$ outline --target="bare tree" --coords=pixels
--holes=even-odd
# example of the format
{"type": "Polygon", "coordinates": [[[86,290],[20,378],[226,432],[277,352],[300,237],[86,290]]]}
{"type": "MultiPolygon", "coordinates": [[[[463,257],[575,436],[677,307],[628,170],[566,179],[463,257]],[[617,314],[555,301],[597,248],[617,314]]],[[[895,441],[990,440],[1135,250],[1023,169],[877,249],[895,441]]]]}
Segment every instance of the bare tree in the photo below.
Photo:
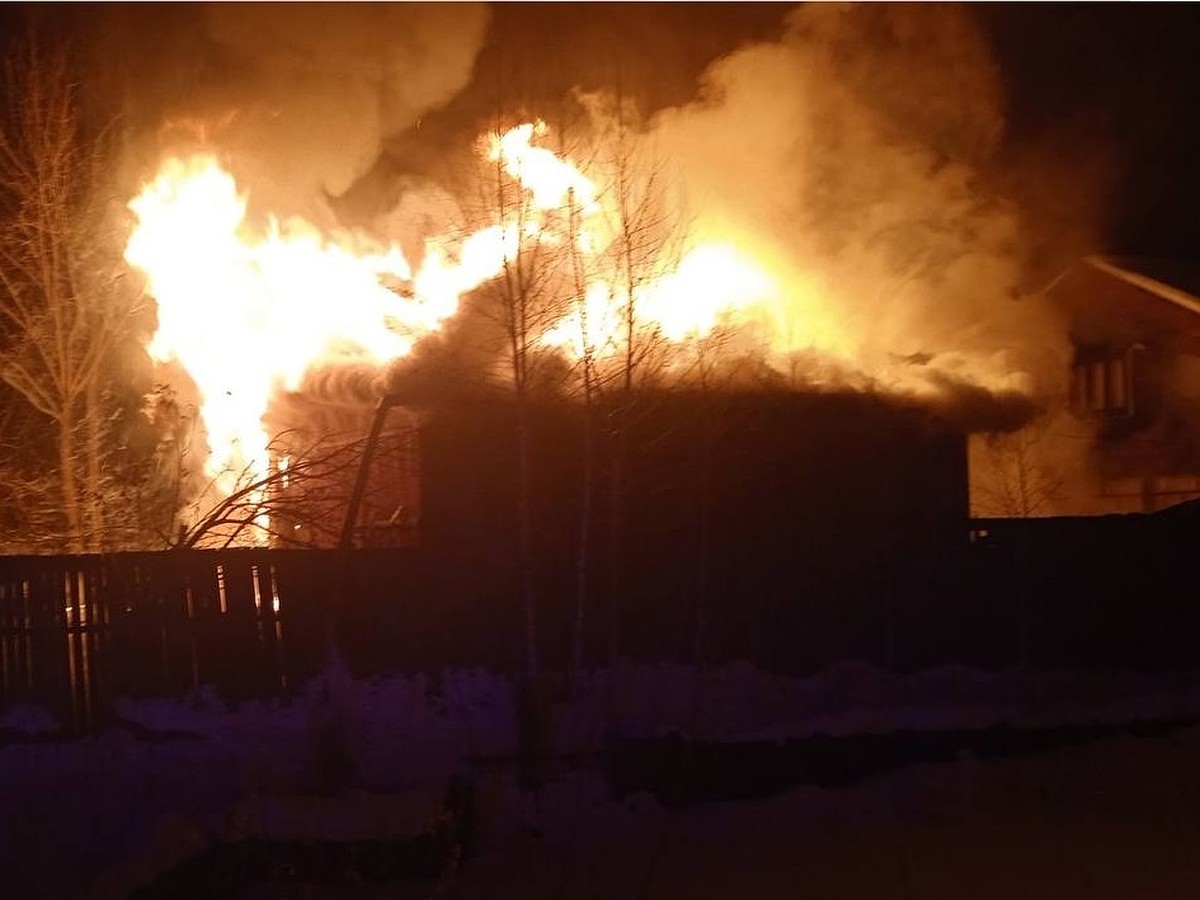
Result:
{"type": "MultiPolygon", "coordinates": [[[[167,543],[179,548],[221,548],[249,544],[278,547],[338,547],[349,503],[369,438],[361,433],[325,434],[313,439],[295,430],[276,435],[267,449],[272,465],[266,473],[248,467],[238,474],[233,489],[227,493],[203,492],[185,513],[185,522],[167,543]]],[[[393,534],[388,543],[407,543],[416,524],[409,511],[398,504],[384,518],[372,513],[365,530],[377,532],[384,528],[393,534]]],[[[392,429],[377,436],[374,459],[409,460],[411,435],[392,429]]],[[[388,472],[388,479],[396,479],[398,473],[388,472]]]]}
{"type": "MultiPolygon", "coordinates": [[[[539,669],[533,499],[531,410],[549,363],[556,362],[554,353],[540,340],[563,315],[567,294],[567,259],[561,248],[561,236],[568,226],[564,208],[547,208],[510,173],[503,150],[494,142],[483,170],[476,179],[477,201],[472,217],[474,227],[490,227],[499,235],[502,257],[499,274],[473,293],[474,307],[498,326],[503,341],[501,380],[512,398],[515,417],[517,569],[523,608],[527,673],[535,676],[539,669]]],[[[497,118],[491,139],[498,142],[502,123],[497,118]]]]}
{"type": "Polygon", "coordinates": [[[104,181],[106,133],[92,134],[84,127],[69,47],[47,40],[32,27],[7,52],[2,63],[3,84],[0,88],[0,227],[0,379],[48,423],[54,468],[23,484],[23,502],[40,507],[30,518],[47,538],[47,547],[75,552],[108,549],[114,545],[114,518],[126,511],[110,501],[114,488],[110,458],[117,395],[121,388],[111,375],[114,355],[128,336],[132,310],[121,281],[122,269],[108,240],[110,204],[104,181]]]}
{"type": "Polygon", "coordinates": [[[31,451],[45,453],[52,452],[53,435],[44,417],[28,404],[6,384],[0,384],[0,476],[0,538],[5,554],[32,554],[53,552],[61,549],[61,519],[56,506],[45,502],[46,497],[57,497],[58,487],[52,472],[31,463],[31,451]]]}
{"type": "Polygon", "coordinates": [[[678,267],[686,224],[669,214],[663,162],[639,143],[636,110],[625,100],[618,80],[616,93],[606,100],[595,99],[595,114],[609,125],[602,140],[609,150],[601,165],[609,172],[606,190],[609,232],[614,236],[606,251],[604,263],[609,281],[619,298],[617,330],[597,381],[607,415],[606,443],[608,447],[607,572],[608,649],[610,665],[619,655],[625,512],[631,432],[636,422],[638,394],[660,374],[667,353],[663,336],[644,316],[643,299],[651,284],[678,267]]]}
{"type": "Polygon", "coordinates": [[[610,656],[617,656],[622,537],[628,448],[638,392],[662,372],[667,344],[657,326],[641,314],[644,297],[655,282],[678,267],[681,229],[669,219],[662,164],[636,130],[637,111],[617,93],[580,97],[589,115],[587,142],[576,140],[572,148],[597,192],[593,203],[584,204],[572,193],[568,196],[566,248],[570,264],[568,337],[575,361],[572,374],[582,422],[582,472],[576,571],[576,594],[572,633],[572,672],[578,677],[583,665],[584,630],[594,555],[593,524],[602,440],[608,445],[608,624],[610,656]],[[603,427],[597,417],[606,412],[603,427]]]}
{"type": "Polygon", "coordinates": [[[679,351],[682,363],[677,375],[680,388],[695,397],[699,432],[696,444],[692,487],[695,499],[696,573],[689,613],[692,627],[690,654],[693,663],[701,665],[705,658],[711,590],[711,562],[717,455],[719,444],[729,424],[731,389],[741,374],[744,360],[732,352],[735,334],[729,326],[721,325],[708,334],[689,340],[679,351]]]}
{"type": "Polygon", "coordinates": [[[573,192],[568,199],[568,242],[571,276],[571,306],[575,312],[575,335],[579,359],[576,367],[579,383],[582,426],[582,459],[578,541],[576,553],[576,590],[571,643],[571,689],[577,686],[583,670],[585,625],[589,603],[592,553],[592,525],[597,466],[596,411],[601,388],[599,362],[606,336],[602,333],[601,324],[593,321],[588,301],[589,283],[592,277],[586,256],[581,247],[580,209],[573,192]]]}
{"type": "Polygon", "coordinates": [[[1015,432],[990,434],[974,439],[974,454],[977,464],[973,469],[975,514],[986,517],[1021,518],[1050,515],[1064,490],[1064,477],[1045,461],[1042,444],[1046,438],[1045,426],[1034,423],[1015,432]]]}

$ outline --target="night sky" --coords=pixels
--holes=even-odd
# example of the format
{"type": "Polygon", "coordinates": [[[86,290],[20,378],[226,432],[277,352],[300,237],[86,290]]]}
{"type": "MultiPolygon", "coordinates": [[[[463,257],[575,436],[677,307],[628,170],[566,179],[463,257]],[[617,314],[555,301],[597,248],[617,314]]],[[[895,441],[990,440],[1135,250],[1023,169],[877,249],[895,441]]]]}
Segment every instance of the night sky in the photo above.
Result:
{"type": "Polygon", "coordinates": [[[1108,249],[1118,253],[1194,260],[1200,257],[1200,178],[1196,162],[1200,146],[1200,58],[1196,52],[1195,35],[1200,13],[1191,4],[981,4],[973,9],[992,41],[1009,96],[1009,144],[1055,137],[1074,146],[1093,147],[1109,168],[1101,180],[1111,182],[1111,228],[1108,249]]]}

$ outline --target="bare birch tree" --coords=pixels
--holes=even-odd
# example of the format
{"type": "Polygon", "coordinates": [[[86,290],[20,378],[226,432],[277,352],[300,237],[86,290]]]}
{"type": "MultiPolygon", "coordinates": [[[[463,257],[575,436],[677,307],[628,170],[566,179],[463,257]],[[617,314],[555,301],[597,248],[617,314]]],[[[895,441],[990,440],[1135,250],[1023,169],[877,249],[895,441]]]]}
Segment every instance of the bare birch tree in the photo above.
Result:
{"type": "MultiPolygon", "coordinates": [[[[494,147],[477,181],[477,202],[472,217],[474,226],[495,227],[501,236],[502,258],[500,273],[474,293],[474,307],[498,326],[503,344],[500,378],[512,398],[515,420],[517,569],[523,608],[527,673],[535,676],[539,669],[533,489],[531,412],[548,365],[556,356],[540,340],[562,316],[566,298],[566,258],[561,249],[561,236],[566,227],[563,208],[541,208],[532,193],[507,171],[504,155],[494,147]]],[[[492,134],[497,137],[502,131],[498,120],[492,134]]]]}
{"type": "Polygon", "coordinates": [[[694,664],[701,665],[705,660],[708,623],[711,594],[711,558],[713,551],[714,510],[718,475],[716,469],[719,446],[728,426],[732,388],[740,373],[742,360],[730,353],[734,335],[728,326],[718,326],[712,333],[688,341],[681,351],[684,365],[679,373],[680,387],[695,397],[699,431],[694,464],[693,484],[695,503],[696,573],[689,613],[691,624],[690,658],[694,664]]]}
{"type": "Polygon", "coordinates": [[[638,393],[661,374],[667,348],[661,332],[645,319],[642,302],[649,286],[678,266],[686,224],[669,214],[663,162],[639,144],[636,110],[625,100],[619,85],[613,97],[596,101],[595,115],[608,123],[604,142],[609,150],[600,163],[608,172],[607,194],[608,228],[613,237],[603,263],[614,291],[621,299],[612,350],[600,371],[597,383],[607,415],[606,441],[608,450],[607,573],[608,652],[610,665],[619,657],[625,513],[631,433],[636,422],[638,393]]]}
{"type": "Polygon", "coordinates": [[[1,64],[3,83],[0,93],[0,379],[48,423],[51,467],[41,466],[37,485],[26,480],[23,502],[38,507],[29,520],[41,533],[35,536],[44,549],[78,552],[110,549],[115,541],[114,521],[127,513],[112,497],[116,467],[110,465],[120,388],[111,375],[114,358],[129,334],[132,306],[124,291],[110,215],[113,205],[105,188],[105,133],[93,134],[84,126],[70,51],[64,43],[46,40],[32,27],[9,47],[1,64]]]}
{"type": "Polygon", "coordinates": [[[574,383],[582,421],[582,477],[576,569],[576,593],[572,632],[572,672],[577,678],[583,666],[584,627],[588,609],[595,539],[593,526],[602,444],[608,448],[608,639],[611,657],[617,654],[622,535],[628,449],[637,393],[662,372],[666,347],[661,331],[641,314],[644,295],[653,283],[678,267],[680,228],[669,220],[662,164],[636,131],[637,113],[619,94],[585,95],[580,98],[589,115],[587,153],[580,153],[583,141],[573,147],[587,177],[597,187],[597,199],[588,208],[573,193],[568,197],[566,248],[570,264],[569,302],[574,383]]]}
{"type": "Polygon", "coordinates": [[[977,464],[973,472],[976,514],[983,517],[1024,518],[1050,515],[1064,492],[1064,477],[1045,461],[1043,452],[1047,426],[1043,423],[1033,423],[1013,433],[995,433],[974,438],[973,454],[977,464]]]}
{"type": "Polygon", "coordinates": [[[581,210],[572,191],[568,199],[568,243],[570,263],[571,306],[575,312],[576,349],[579,359],[576,367],[579,382],[582,428],[582,454],[578,542],[576,550],[576,588],[571,643],[571,684],[573,689],[578,685],[583,670],[585,625],[589,603],[592,555],[592,523],[596,482],[597,456],[595,415],[601,387],[598,365],[606,336],[598,332],[598,323],[592,321],[588,301],[589,283],[591,279],[588,262],[581,248],[581,210]]]}

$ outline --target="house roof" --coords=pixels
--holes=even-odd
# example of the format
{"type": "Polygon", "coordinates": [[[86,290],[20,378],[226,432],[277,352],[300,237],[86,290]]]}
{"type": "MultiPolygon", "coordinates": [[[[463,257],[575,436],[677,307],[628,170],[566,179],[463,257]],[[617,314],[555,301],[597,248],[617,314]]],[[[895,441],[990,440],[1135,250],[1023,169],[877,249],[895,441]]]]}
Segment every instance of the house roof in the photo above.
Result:
{"type": "Polygon", "coordinates": [[[1200,268],[1184,263],[1099,256],[1089,256],[1071,268],[1045,290],[1055,303],[1067,313],[1072,337],[1078,345],[1127,344],[1137,342],[1174,345],[1200,354],[1200,268]]]}
{"type": "Polygon", "coordinates": [[[1085,258],[1085,262],[1090,266],[1200,316],[1200,266],[1186,262],[1140,258],[1109,257],[1096,255],[1085,258]]]}

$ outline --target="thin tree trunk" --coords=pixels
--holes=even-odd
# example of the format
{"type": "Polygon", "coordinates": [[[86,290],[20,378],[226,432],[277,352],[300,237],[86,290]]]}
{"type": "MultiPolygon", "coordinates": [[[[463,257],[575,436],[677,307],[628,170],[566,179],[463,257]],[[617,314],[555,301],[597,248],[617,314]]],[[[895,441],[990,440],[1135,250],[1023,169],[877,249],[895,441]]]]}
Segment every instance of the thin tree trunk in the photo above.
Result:
{"type": "Polygon", "coordinates": [[[86,405],[87,447],[87,481],[84,492],[88,517],[86,543],[89,551],[102,551],[108,549],[102,500],[104,475],[102,466],[104,433],[103,423],[104,417],[101,407],[99,386],[94,376],[88,383],[85,401],[86,405]]]}
{"type": "Polygon", "coordinates": [[[524,616],[527,673],[531,676],[536,676],[539,669],[539,660],[537,640],[537,624],[536,593],[533,568],[532,516],[530,442],[527,403],[523,390],[519,390],[517,400],[518,501],[518,515],[519,567],[524,616]]]}
{"type": "MultiPolygon", "coordinates": [[[[635,289],[631,243],[626,217],[622,214],[623,238],[622,260],[625,278],[626,308],[624,323],[624,336],[625,348],[618,404],[610,486],[609,521],[609,652],[611,664],[615,665],[620,653],[621,595],[625,485],[631,404],[635,358],[635,289]]],[[[621,182],[621,196],[625,196],[626,186],[621,182]]]]}
{"type": "Polygon", "coordinates": [[[572,691],[578,687],[583,667],[585,622],[586,616],[591,545],[591,522],[594,486],[595,450],[594,424],[595,390],[594,356],[587,312],[585,275],[583,261],[578,249],[578,210],[573,188],[569,192],[569,234],[575,298],[579,310],[582,357],[583,409],[583,450],[575,610],[572,634],[571,673],[572,691]]]}
{"type": "Polygon", "coordinates": [[[618,422],[613,438],[610,470],[608,524],[608,597],[607,611],[608,621],[608,656],[610,666],[615,666],[619,657],[621,648],[621,595],[623,555],[624,502],[626,455],[628,441],[626,417],[623,406],[617,411],[618,422]]]}
{"type": "Polygon", "coordinates": [[[66,531],[66,544],[69,552],[76,553],[81,551],[82,519],[80,509],[78,484],[75,469],[76,456],[74,426],[74,421],[69,411],[65,411],[58,421],[59,434],[58,439],[60,476],[66,531]]]}
{"type": "Polygon", "coordinates": [[[572,684],[577,686],[583,667],[583,643],[588,593],[590,542],[590,526],[594,480],[594,440],[590,388],[590,383],[585,388],[585,400],[583,430],[583,477],[579,527],[579,545],[577,561],[577,573],[576,604],[572,637],[572,684]]]}
{"type": "Polygon", "coordinates": [[[711,476],[713,444],[715,438],[709,399],[706,395],[701,403],[701,440],[698,489],[697,580],[692,610],[693,628],[691,653],[693,665],[700,666],[703,661],[709,586],[709,550],[712,497],[711,476]]]}

